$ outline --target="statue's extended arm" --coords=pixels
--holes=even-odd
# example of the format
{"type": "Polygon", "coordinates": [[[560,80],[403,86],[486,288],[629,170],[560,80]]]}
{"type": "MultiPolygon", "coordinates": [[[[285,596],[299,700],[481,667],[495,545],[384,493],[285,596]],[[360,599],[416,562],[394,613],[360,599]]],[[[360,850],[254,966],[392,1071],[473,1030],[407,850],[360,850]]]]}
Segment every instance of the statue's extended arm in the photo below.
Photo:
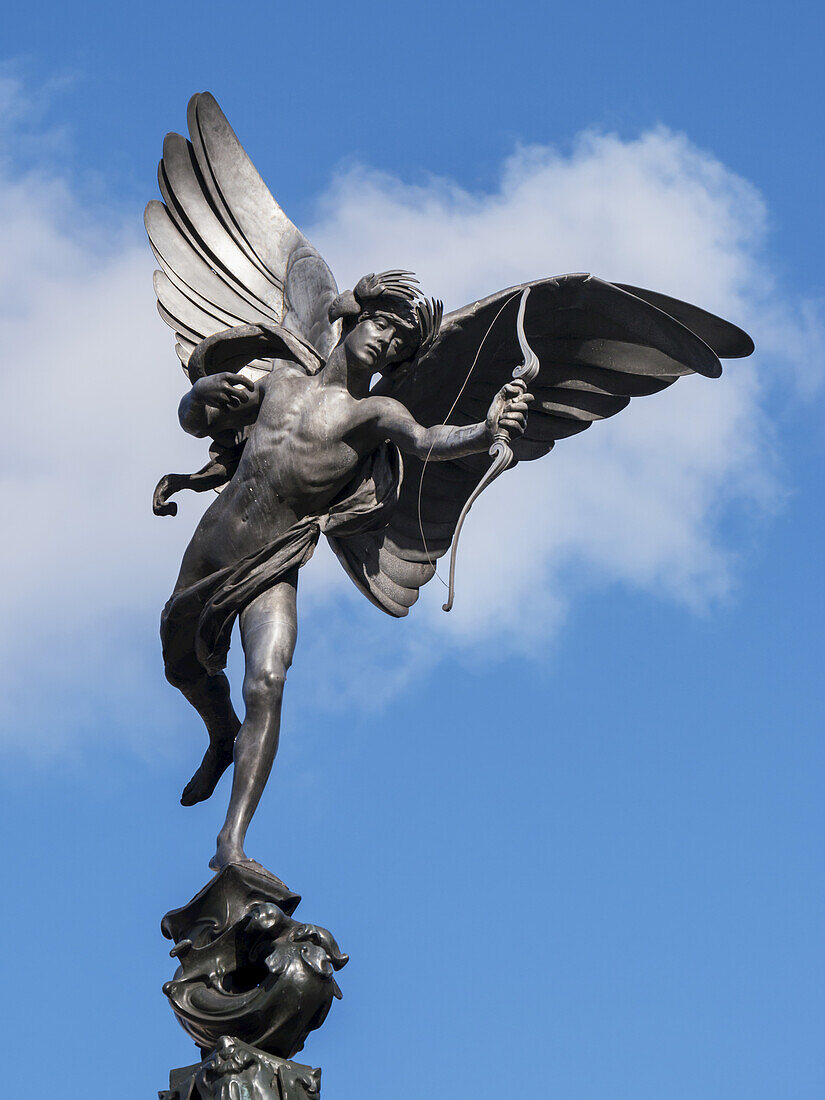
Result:
{"type": "Polygon", "coordinates": [[[440,425],[426,428],[419,424],[404,406],[394,399],[376,398],[376,427],[380,433],[398,446],[401,451],[423,459],[446,460],[483,452],[489,448],[499,427],[507,429],[512,438],[524,433],[529,403],[533,400],[532,395],[525,393],[523,384],[509,383],[501,389],[492,402],[485,421],[466,426],[440,425]]]}
{"type": "Polygon", "coordinates": [[[257,416],[262,398],[262,387],[241,374],[223,372],[198,379],[181,401],[179,408],[179,421],[185,432],[200,438],[238,429],[253,422],[257,416]]]}

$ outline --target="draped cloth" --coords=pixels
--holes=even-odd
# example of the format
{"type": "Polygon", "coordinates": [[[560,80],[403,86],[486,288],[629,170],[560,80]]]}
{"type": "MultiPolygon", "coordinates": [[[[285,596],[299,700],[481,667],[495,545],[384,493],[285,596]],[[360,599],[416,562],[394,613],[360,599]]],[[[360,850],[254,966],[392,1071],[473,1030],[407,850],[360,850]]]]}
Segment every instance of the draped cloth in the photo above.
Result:
{"type": "Polygon", "coordinates": [[[268,543],[236,563],[222,568],[185,587],[175,591],[162,612],[160,630],[167,678],[178,687],[207,673],[214,676],[225,667],[235,619],[252,601],[278,583],[292,570],[309,562],[322,532],[340,539],[386,527],[399,496],[403,474],[402,456],[395,445],[385,443],[364,460],[353,478],[336,497],[323,515],[305,517],[268,543]]]}

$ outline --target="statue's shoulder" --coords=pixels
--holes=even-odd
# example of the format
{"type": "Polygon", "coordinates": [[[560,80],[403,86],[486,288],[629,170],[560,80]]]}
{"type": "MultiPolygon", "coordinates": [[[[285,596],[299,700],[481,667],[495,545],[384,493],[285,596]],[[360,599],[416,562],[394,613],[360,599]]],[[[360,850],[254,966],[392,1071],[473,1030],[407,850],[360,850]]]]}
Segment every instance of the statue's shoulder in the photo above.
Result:
{"type": "Polygon", "coordinates": [[[292,358],[284,358],[272,360],[270,371],[258,380],[258,384],[268,392],[277,387],[279,383],[286,382],[291,386],[309,383],[314,374],[307,369],[307,365],[292,358]]]}

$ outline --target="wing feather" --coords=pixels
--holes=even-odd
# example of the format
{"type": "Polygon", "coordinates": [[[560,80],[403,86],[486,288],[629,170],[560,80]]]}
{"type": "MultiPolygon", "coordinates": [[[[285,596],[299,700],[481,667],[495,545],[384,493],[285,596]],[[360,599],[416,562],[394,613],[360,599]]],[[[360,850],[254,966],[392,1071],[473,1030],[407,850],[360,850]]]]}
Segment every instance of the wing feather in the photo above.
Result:
{"type": "Polygon", "coordinates": [[[189,107],[189,125],[199,162],[205,175],[212,180],[230,225],[236,228],[237,234],[268,278],[285,288],[288,258],[295,248],[305,243],[305,239],[285,214],[264,183],[213,96],[209,92],[194,96],[189,107]]]}
{"type": "Polygon", "coordinates": [[[560,387],[538,387],[534,390],[536,399],[533,407],[538,411],[562,414],[590,420],[602,419],[616,414],[630,403],[630,396],[606,394],[589,391],[567,389],[560,387]]]}
{"type": "MultiPolygon", "coordinates": [[[[385,534],[381,542],[382,549],[386,550],[387,554],[394,555],[401,561],[423,565],[429,565],[449,548],[449,543],[441,548],[440,553],[436,552],[438,546],[437,541],[433,541],[432,545],[425,546],[419,535],[408,539],[400,531],[394,531],[393,535],[385,534]]],[[[431,575],[434,575],[434,567],[431,575]]]]}
{"type": "Polygon", "coordinates": [[[233,323],[228,320],[226,316],[220,316],[216,307],[211,307],[210,311],[203,309],[179,291],[162,271],[157,271],[153,277],[154,288],[158,301],[177,322],[202,338],[226,328],[232,327],[233,323]]]}
{"type": "Polygon", "coordinates": [[[653,305],[662,311],[674,317],[708,344],[720,358],[739,358],[748,356],[754,352],[753,340],[746,332],[731,323],[696,306],[660,293],[625,284],[614,284],[624,290],[653,305]]]}
{"type": "Polygon", "coordinates": [[[161,202],[154,201],[147,206],[145,222],[153,251],[161,267],[171,279],[175,278],[193,292],[238,317],[248,316],[251,311],[267,321],[277,321],[277,312],[249,294],[238,284],[234,284],[205,260],[203,255],[190,245],[186,238],[182,236],[173,223],[167,209],[161,202]]]}
{"type": "MultiPolygon", "coordinates": [[[[201,309],[216,316],[227,319],[229,327],[247,323],[243,318],[250,308],[243,309],[243,304],[234,311],[227,307],[227,298],[222,295],[220,301],[205,298],[196,290],[183,281],[172,268],[167,265],[160,256],[158,260],[162,272],[178,291],[201,309]]],[[[259,312],[257,320],[264,323],[270,322],[269,318],[259,312]]]]}
{"type": "Polygon", "coordinates": [[[211,204],[190,143],[180,135],[172,133],[165,138],[159,180],[161,192],[172,217],[181,232],[187,233],[199,243],[205,255],[249,290],[258,300],[274,309],[279,316],[283,313],[283,286],[264,273],[237,244],[220,219],[211,204]]]}
{"type": "Polygon", "coordinates": [[[203,337],[187,328],[180,320],[168,311],[159,299],[157,305],[158,312],[163,320],[175,331],[177,337],[179,338],[178,343],[184,346],[188,343],[195,347],[203,337]]]}
{"type": "Polygon", "coordinates": [[[570,416],[548,414],[531,408],[528,418],[528,423],[523,436],[529,441],[542,442],[558,441],[580,433],[590,427],[593,421],[574,418],[570,416]]]}
{"type": "MultiPolygon", "coordinates": [[[[268,281],[272,281],[283,290],[284,281],[283,272],[269,271],[240,227],[238,218],[233,214],[230,203],[225,201],[217,176],[227,177],[233,170],[232,159],[236,158],[249,167],[247,173],[256,175],[259,186],[253,199],[260,199],[259,190],[263,190],[267,200],[271,197],[225,118],[212,97],[205,93],[192,96],[187,109],[187,120],[194,156],[212,205],[229,235],[268,281]],[[223,127],[210,108],[212,103],[225,126],[223,127]]],[[[244,195],[240,201],[249,201],[244,195]]]]}
{"type": "Polygon", "coordinates": [[[551,451],[555,445],[555,441],[545,441],[539,442],[531,440],[526,440],[523,437],[513,442],[511,447],[516,461],[532,461],[543,457],[551,451]]]}
{"type": "Polygon", "coordinates": [[[398,584],[409,589],[415,590],[431,579],[436,569],[432,564],[410,561],[399,554],[397,546],[392,549],[388,541],[379,548],[378,561],[382,571],[398,584]]]}
{"type": "Polygon", "coordinates": [[[189,341],[184,339],[178,334],[179,338],[175,345],[175,351],[185,372],[190,357],[196,345],[189,341]]]}

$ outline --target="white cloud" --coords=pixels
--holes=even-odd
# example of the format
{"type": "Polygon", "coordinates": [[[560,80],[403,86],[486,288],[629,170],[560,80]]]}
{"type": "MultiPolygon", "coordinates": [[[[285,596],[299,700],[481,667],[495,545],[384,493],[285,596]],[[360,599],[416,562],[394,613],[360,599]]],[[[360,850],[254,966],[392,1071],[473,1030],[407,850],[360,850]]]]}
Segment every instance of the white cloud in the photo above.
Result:
{"type": "MultiPolygon", "coordinates": [[[[132,707],[161,674],[148,657],[156,619],[203,501],[185,501],[176,521],[151,515],[150,494],[156,478],[169,468],[196,469],[205,447],[180,433],[174,412],[184,385],[168,333],[154,313],[149,250],[138,233],[136,210],[122,224],[94,230],[69,180],[42,172],[19,173],[0,156],[0,311],[7,415],[0,468],[6,516],[0,613],[8,624],[0,654],[7,683],[0,721],[6,741],[48,749],[100,724],[100,715],[121,713],[117,724],[140,743],[146,717],[132,707]]],[[[773,495],[771,434],[761,410],[760,371],[753,361],[731,365],[719,383],[693,378],[560,446],[546,461],[521,466],[491,489],[469,519],[459,563],[457,605],[450,617],[439,612],[443,591],[434,581],[406,624],[381,622],[322,551],[306,572],[302,648],[313,661],[313,626],[328,616],[322,644],[337,654],[350,652],[353,608],[371,641],[330,685],[327,700],[346,684],[347,706],[384,684],[385,696],[425,670],[434,653],[472,651],[497,625],[513,647],[559,626],[576,589],[619,581],[699,608],[726,594],[734,580],[736,547],[725,542],[719,522],[742,505],[763,507],[773,495]]],[[[454,306],[523,279],[578,269],[645,285],[695,301],[748,327],[779,371],[783,346],[817,364],[821,346],[816,313],[783,305],[761,253],[765,207],[753,188],[678,135],[661,129],[628,143],[611,136],[583,135],[569,157],[537,146],[520,150],[504,164],[499,190],[477,195],[438,179],[414,187],[361,167],[339,174],[321,200],[312,236],[345,286],[365,271],[407,264],[420,272],[425,288],[454,306]]]]}
{"type": "Polygon", "coordinates": [[[480,286],[488,291],[550,273],[587,270],[626,282],[648,281],[668,293],[714,303],[729,310],[743,306],[748,294],[765,290],[766,274],[753,258],[764,231],[765,206],[754,188],[678,135],[661,128],[628,143],[612,135],[582,134],[569,157],[547,147],[522,148],[504,163],[497,193],[471,194],[449,182],[433,179],[424,185],[406,186],[384,174],[358,168],[339,176],[322,201],[322,219],[314,231],[335,271],[355,277],[366,259],[370,269],[403,254],[429,285],[437,286],[449,305],[457,306],[475,297],[480,286]]]}

